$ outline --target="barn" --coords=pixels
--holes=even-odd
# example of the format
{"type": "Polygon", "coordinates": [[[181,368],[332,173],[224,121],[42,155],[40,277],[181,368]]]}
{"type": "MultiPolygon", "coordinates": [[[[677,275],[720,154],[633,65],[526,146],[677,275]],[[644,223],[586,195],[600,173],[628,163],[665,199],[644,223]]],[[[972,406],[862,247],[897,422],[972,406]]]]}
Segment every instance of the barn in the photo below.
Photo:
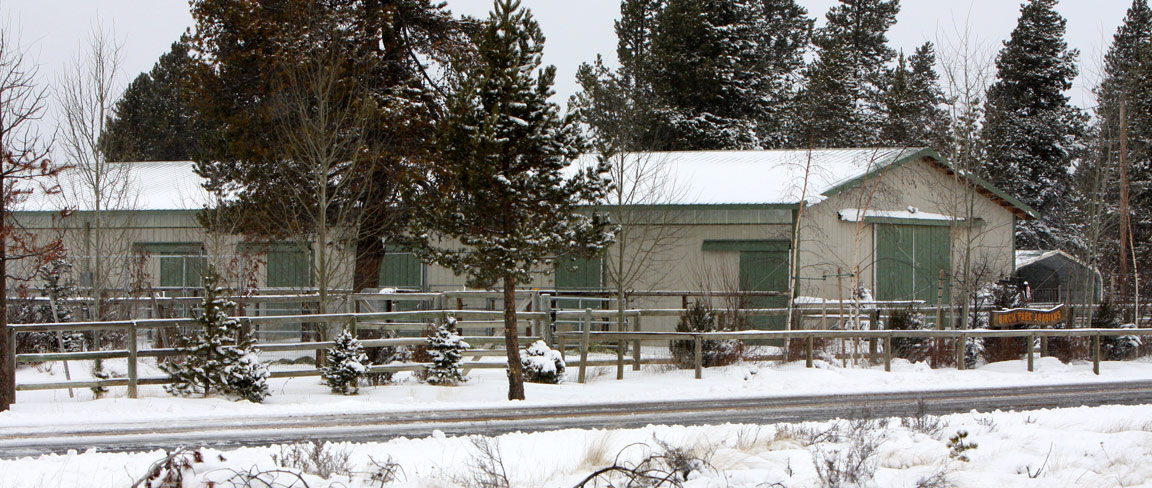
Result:
{"type": "MultiPolygon", "coordinates": [[[[651,261],[629,283],[629,289],[786,291],[794,266],[796,295],[829,299],[848,298],[857,290],[879,300],[949,301],[955,289],[1011,276],[1015,269],[1013,238],[1016,221],[1037,218],[1037,212],[926,148],[843,149],[632,153],[619,156],[657,167],[664,192],[627,204],[632,220],[617,222],[637,228],[629,245],[643,250],[645,239],[660,240],[659,252],[635,253],[618,244],[600,259],[576,260],[557,256],[555,269],[541,270],[531,287],[565,290],[593,290],[609,288],[621,262],[642,255],[651,261]]],[[[313,255],[311,243],[243,243],[238,236],[206,233],[196,218],[199,210],[212,204],[190,162],[115,163],[127,174],[123,198],[97,216],[75,178],[63,178],[61,194],[26,202],[16,216],[25,227],[45,236],[63,235],[81,275],[90,283],[98,279],[106,289],[126,289],[144,284],[165,292],[195,286],[207,259],[243,270],[234,274],[261,288],[304,289],[313,286],[308,264],[313,255]],[[96,226],[106,235],[99,243],[92,238],[96,226]],[[64,206],[75,210],[65,217],[57,212],[64,206]]],[[[380,269],[380,287],[423,290],[461,289],[466,281],[445,269],[422,263],[412,254],[392,246],[380,269]]],[[[619,206],[605,204],[587,210],[623,214],[619,206]]],[[[589,154],[576,161],[573,168],[594,164],[598,157],[589,154]]],[[[617,178],[622,186],[648,183],[617,178]]],[[[766,306],[780,299],[763,298],[766,306]]],[[[347,288],[349,278],[337,284],[347,288]]]]}

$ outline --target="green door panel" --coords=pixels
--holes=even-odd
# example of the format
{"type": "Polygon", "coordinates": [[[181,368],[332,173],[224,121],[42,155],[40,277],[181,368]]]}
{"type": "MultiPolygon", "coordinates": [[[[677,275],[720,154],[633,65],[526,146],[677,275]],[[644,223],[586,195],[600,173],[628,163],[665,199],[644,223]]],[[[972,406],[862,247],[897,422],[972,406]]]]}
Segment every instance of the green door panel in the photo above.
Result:
{"type": "Polygon", "coordinates": [[[579,258],[557,258],[555,273],[555,288],[559,290],[592,289],[603,289],[602,259],[598,257],[589,259],[579,258]]]}
{"type": "MultiPolygon", "coordinates": [[[[951,269],[951,228],[938,226],[898,225],[876,224],[875,230],[876,244],[876,298],[880,300],[921,300],[935,304],[941,269],[947,274],[951,269]]],[[[948,280],[946,278],[944,300],[949,300],[948,280]]]]}
{"type": "MultiPolygon", "coordinates": [[[[787,250],[781,251],[741,251],[739,255],[739,283],[741,291],[774,291],[787,292],[789,271],[788,261],[790,256],[787,250]]],[[[756,316],[748,319],[752,328],[767,330],[782,330],[786,324],[786,318],[780,314],[771,316],[756,316]]],[[[745,306],[749,308],[783,308],[787,306],[787,295],[772,297],[746,297],[745,306]]]]}

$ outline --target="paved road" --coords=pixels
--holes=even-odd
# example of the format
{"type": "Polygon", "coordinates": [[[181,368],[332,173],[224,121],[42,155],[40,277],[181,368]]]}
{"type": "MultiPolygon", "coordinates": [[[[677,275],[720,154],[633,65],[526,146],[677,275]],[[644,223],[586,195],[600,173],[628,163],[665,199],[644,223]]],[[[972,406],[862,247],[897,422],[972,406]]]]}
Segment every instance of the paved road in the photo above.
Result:
{"type": "Polygon", "coordinates": [[[1152,381],[1071,384],[1057,386],[938,390],[856,394],[787,396],[671,402],[645,402],[535,407],[399,412],[336,415],[210,418],[202,420],[67,426],[21,427],[0,427],[0,459],[95,448],[102,451],[141,451],[202,444],[220,448],[264,445],[304,440],[327,441],[377,442],[396,437],[423,437],[438,429],[448,435],[488,434],[493,435],[518,431],[530,432],[573,428],[582,429],[632,428],[655,424],[699,425],[727,423],[770,423],[880,416],[909,416],[922,409],[929,415],[1001,409],[1025,410],[1042,408],[1152,403],[1152,381]]]}

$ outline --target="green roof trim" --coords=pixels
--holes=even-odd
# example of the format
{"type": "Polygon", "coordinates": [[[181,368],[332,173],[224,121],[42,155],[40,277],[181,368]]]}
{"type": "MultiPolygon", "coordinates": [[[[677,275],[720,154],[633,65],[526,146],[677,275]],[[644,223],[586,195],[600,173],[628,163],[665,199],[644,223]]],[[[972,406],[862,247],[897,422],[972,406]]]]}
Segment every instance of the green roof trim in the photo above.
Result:
{"type": "Polygon", "coordinates": [[[702,247],[702,251],[734,252],[747,251],[788,251],[791,243],[787,240],[704,240],[702,247]]]}
{"type": "Polygon", "coordinates": [[[833,196],[843,192],[857,185],[866,180],[881,175],[890,168],[902,166],[925,158],[929,158],[962,176],[975,186],[991,193],[1033,220],[1041,217],[1036,210],[1024,203],[1008,195],[988,182],[976,176],[958,169],[949,161],[935,150],[930,148],[919,148],[886,163],[879,163],[871,171],[845,181],[833,187],[824,193],[825,196],[833,196]]]}

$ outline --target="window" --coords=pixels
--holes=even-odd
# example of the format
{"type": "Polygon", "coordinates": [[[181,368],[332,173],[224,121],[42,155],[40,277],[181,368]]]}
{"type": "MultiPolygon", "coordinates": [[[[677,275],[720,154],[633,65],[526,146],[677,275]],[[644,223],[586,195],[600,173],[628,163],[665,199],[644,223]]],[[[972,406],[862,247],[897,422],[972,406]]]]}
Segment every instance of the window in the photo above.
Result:
{"type": "Polygon", "coordinates": [[[395,246],[386,246],[384,255],[381,260],[378,282],[379,287],[385,288],[422,289],[423,285],[423,265],[413,253],[406,249],[395,246]]]}
{"type": "Polygon", "coordinates": [[[555,288],[559,290],[594,289],[598,290],[603,288],[602,258],[598,257],[588,259],[580,258],[561,257],[556,260],[555,279],[555,288]]]}
{"type": "Polygon", "coordinates": [[[159,275],[159,287],[172,287],[191,288],[200,287],[202,276],[206,269],[207,263],[202,243],[134,243],[133,248],[134,254],[143,254],[147,261],[158,263],[159,275]]]}

